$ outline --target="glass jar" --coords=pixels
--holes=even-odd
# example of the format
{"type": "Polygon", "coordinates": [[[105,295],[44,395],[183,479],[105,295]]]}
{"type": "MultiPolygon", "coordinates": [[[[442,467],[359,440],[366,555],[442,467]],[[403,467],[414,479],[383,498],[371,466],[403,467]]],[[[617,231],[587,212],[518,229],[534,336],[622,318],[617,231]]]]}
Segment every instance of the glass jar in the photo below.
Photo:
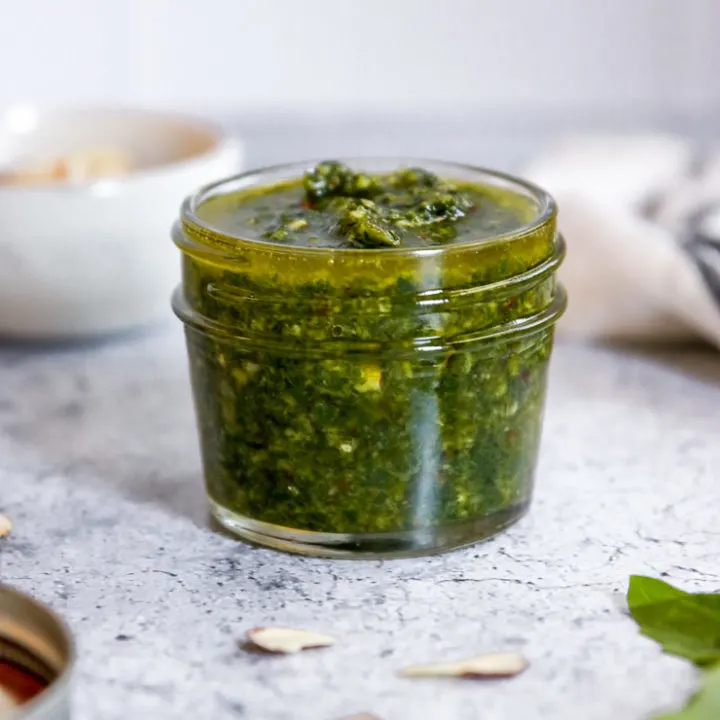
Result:
{"type": "Polygon", "coordinates": [[[398,158],[347,161],[351,166],[372,173],[390,172],[401,166],[419,166],[451,180],[476,183],[527,206],[530,215],[510,233],[433,247],[365,249],[301,247],[234,235],[213,221],[204,208],[239,192],[301,177],[307,164],[292,164],[246,173],[206,187],[185,201],[172,235],[183,257],[183,281],[173,297],[174,310],[184,323],[207,488],[212,513],[222,526],[243,538],[273,548],[319,556],[397,556],[420,555],[469,544],[496,533],[522,516],[530,502],[543,414],[547,369],[556,321],[565,308],[565,295],[555,278],[565,247],[556,230],[556,207],[550,196],[535,186],[503,174],[453,163],[398,158]]]}

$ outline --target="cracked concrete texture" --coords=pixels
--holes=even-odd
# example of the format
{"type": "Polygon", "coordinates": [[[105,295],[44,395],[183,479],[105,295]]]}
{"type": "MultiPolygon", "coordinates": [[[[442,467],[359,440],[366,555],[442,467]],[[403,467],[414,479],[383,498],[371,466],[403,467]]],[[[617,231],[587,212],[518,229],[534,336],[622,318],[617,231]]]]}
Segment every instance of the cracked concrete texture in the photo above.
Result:
{"type": "Polygon", "coordinates": [[[252,548],[212,531],[207,523],[181,331],[173,322],[152,334],[106,345],[69,349],[0,349],[0,508],[16,523],[12,536],[0,548],[0,578],[44,599],[69,620],[81,646],[75,696],[76,720],[191,717],[266,720],[328,720],[367,710],[387,720],[415,720],[419,718],[576,720],[580,707],[583,720],[634,720],[681,701],[694,685],[693,670],[640,636],[623,612],[622,599],[629,573],[667,574],[670,580],[692,590],[720,590],[720,511],[716,473],[720,463],[720,356],[700,351],[647,352],[558,345],[554,360],[536,498],[530,515],[502,536],[469,549],[431,558],[383,562],[345,562],[305,559],[252,548]],[[508,649],[520,649],[533,663],[525,674],[510,681],[414,680],[394,677],[400,666],[508,649]],[[285,658],[246,653],[236,643],[248,627],[272,622],[325,631],[339,637],[336,647],[285,658]]]}

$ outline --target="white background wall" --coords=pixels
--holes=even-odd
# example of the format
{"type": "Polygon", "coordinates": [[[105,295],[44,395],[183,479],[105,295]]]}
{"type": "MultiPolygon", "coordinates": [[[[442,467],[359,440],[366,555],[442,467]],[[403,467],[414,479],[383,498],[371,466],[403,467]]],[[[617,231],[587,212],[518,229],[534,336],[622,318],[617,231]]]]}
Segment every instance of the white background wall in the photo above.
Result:
{"type": "Polygon", "coordinates": [[[711,112],[720,107],[720,0],[0,0],[0,105],[20,100],[136,102],[227,110],[294,108],[309,110],[437,110],[446,102],[452,107],[507,111],[684,113],[711,112]]]}

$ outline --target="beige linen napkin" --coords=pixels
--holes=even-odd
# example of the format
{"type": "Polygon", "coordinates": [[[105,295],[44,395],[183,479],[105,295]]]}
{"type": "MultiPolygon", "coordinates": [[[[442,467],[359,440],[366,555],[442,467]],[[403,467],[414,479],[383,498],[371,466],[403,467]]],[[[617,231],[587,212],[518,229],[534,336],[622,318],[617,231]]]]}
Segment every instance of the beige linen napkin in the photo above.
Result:
{"type": "Polygon", "coordinates": [[[629,340],[685,340],[700,336],[720,347],[720,152],[699,155],[690,143],[679,137],[656,135],[601,135],[569,137],[532,162],[522,174],[551,192],[559,204],[559,226],[568,244],[568,256],[559,274],[568,290],[570,305],[558,328],[562,334],[590,338],[629,340]]]}

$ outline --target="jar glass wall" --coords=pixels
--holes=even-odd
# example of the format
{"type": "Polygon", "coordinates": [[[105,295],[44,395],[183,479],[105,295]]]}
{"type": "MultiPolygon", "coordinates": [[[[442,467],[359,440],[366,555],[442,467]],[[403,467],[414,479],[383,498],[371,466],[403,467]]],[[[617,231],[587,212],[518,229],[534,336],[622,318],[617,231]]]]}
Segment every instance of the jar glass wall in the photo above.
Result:
{"type": "Polygon", "coordinates": [[[460,242],[429,247],[365,249],[292,246],[241,236],[219,221],[215,209],[238,201],[244,191],[301,176],[307,165],[295,164],[245,174],[205,188],[185,202],[173,236],[183,255],[183,282],[174,295],[174,310],[184,322],[207,487],[212,512],[223,526],[246,539],[276,548],[323,556],[423,554],[472,543],[495,533],[523,515],[530,501],[542,422],[547,370],[555,322],[564,308],[565,296],[554,275],[565,250],[555,229],[555,204],[541,189],[504,175],[457,164],[401,159],[347,161],[367,172],[384,173],[402,166],[420,166],[443,177],[484,187],[494,202],[518,206],[518,225],[498,236],[490,227],[460,242]]]}

